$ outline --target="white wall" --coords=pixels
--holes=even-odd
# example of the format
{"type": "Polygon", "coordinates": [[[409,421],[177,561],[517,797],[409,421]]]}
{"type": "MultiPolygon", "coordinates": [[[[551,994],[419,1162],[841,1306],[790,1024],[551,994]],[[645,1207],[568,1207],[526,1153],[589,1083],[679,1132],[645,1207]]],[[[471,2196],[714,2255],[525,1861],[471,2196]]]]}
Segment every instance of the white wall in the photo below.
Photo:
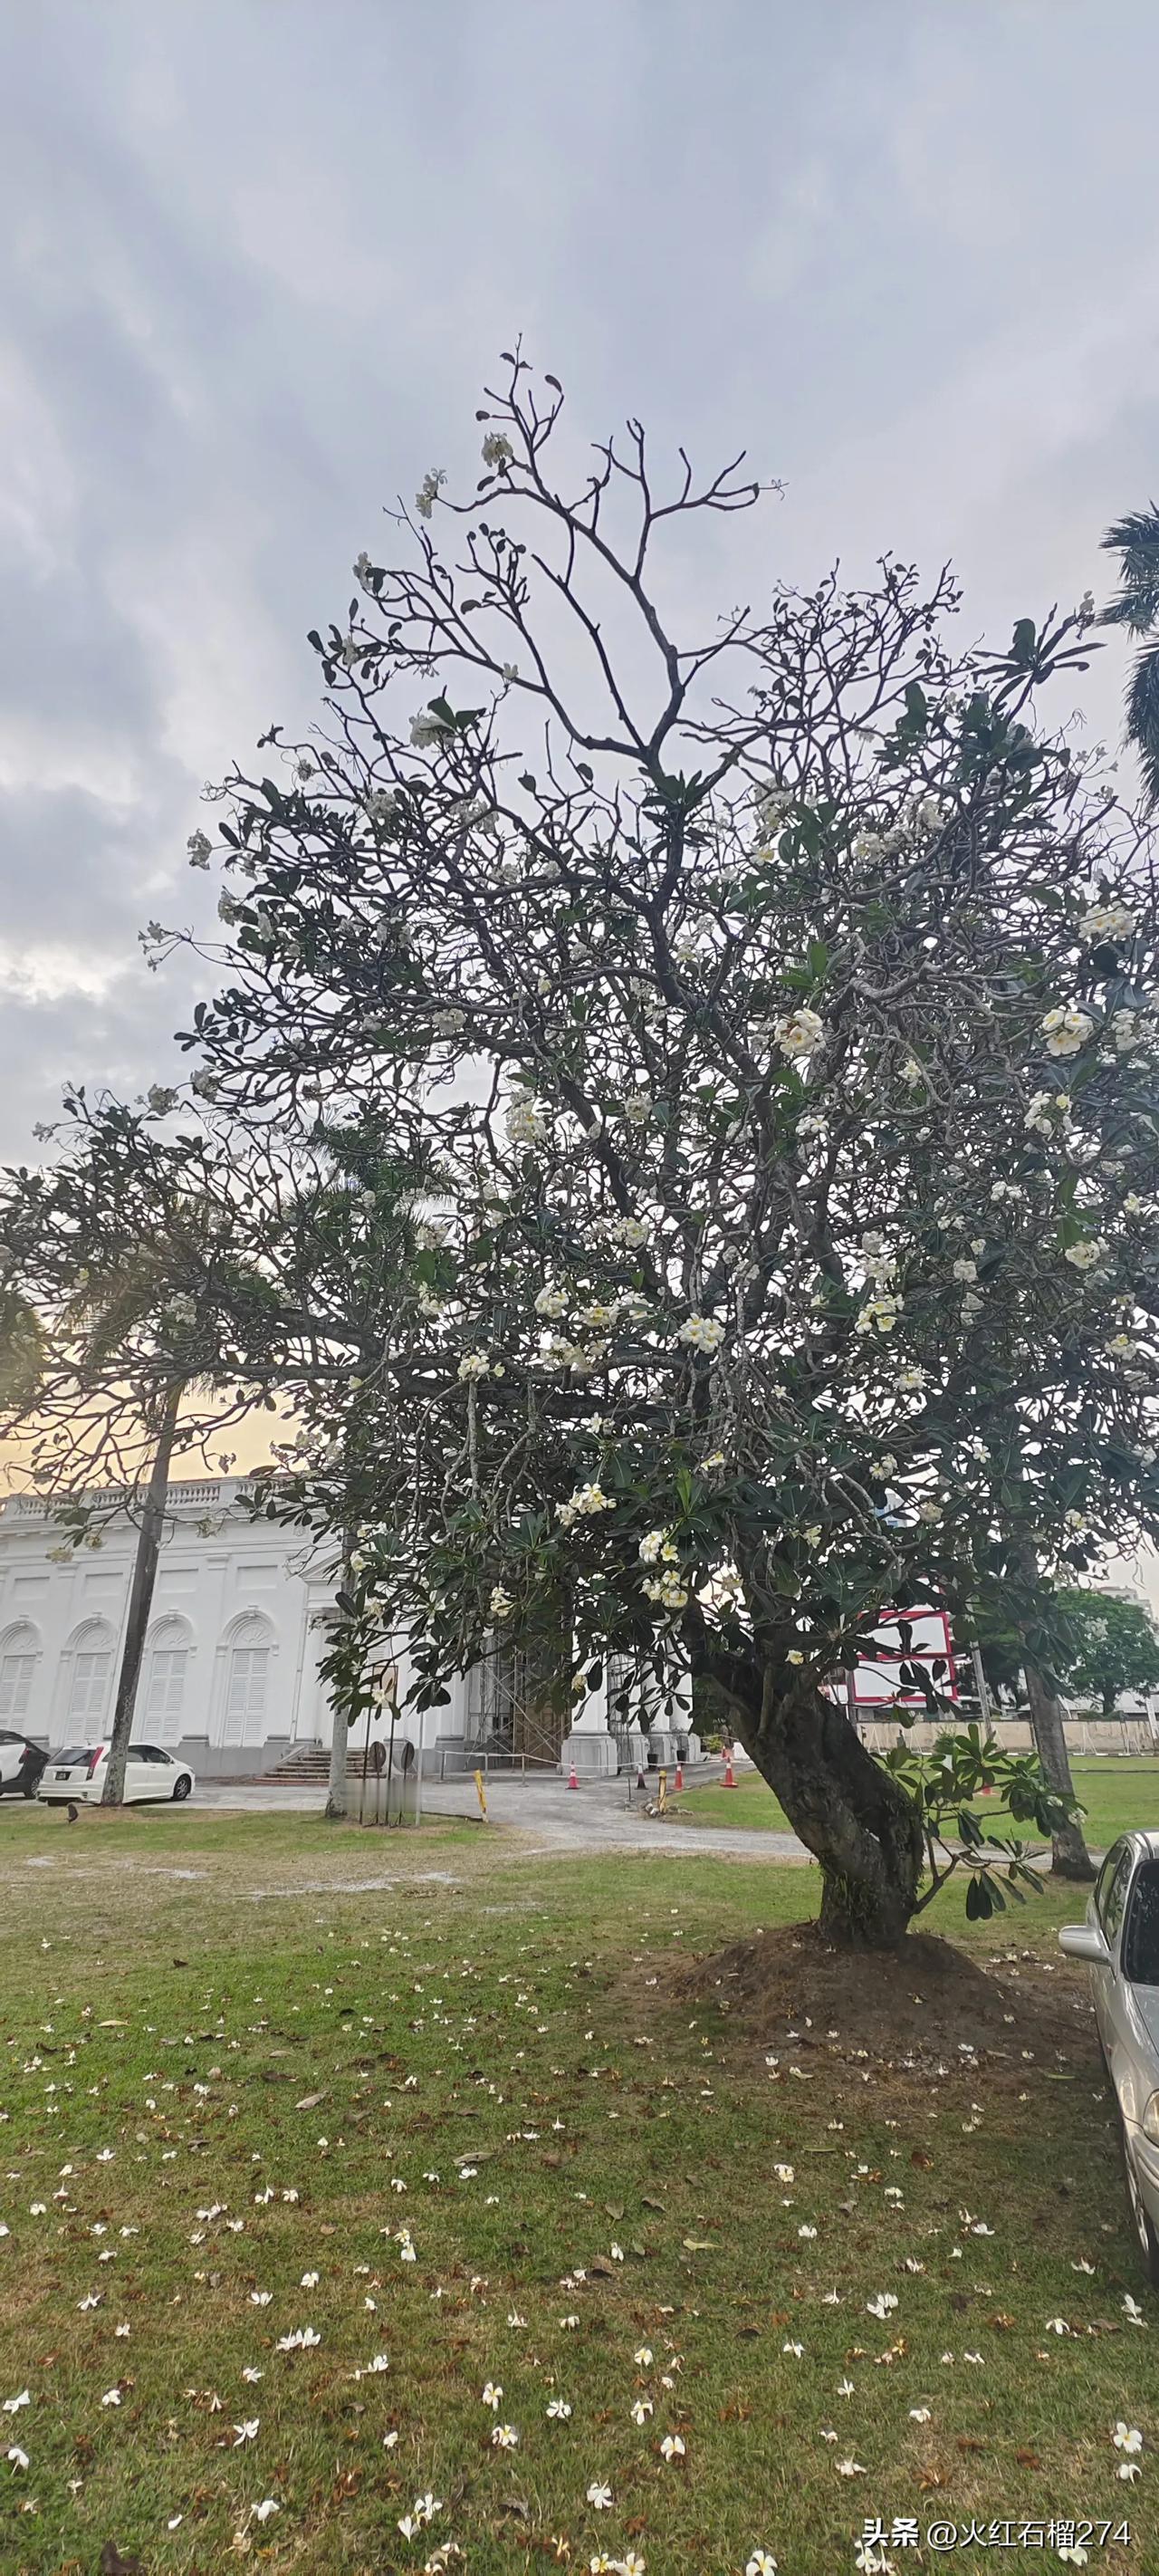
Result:
{"type": "MultiPolygon", "coordinates": [[[[333,1599],[333,1583],[300,1532],[251,1518],[240,1501],[245,1480],[209,1479],[172,1484],[133,1732],[139,1740],[166,1744],[206,1775],[261,1771],[299,1745],[330,1742],[331,1712],[316,1667],[325,1642],[315,1618],[333,1599]]],[[[49,1747],[97,1738],[110,1721],[138,1530],[126,1516],[110,1521],[99,1549],[83,1545],[67,1564],[53,1560],[63,1538],[41,1502],[17,1494],[0,1503],[0,1725],[18,1726],[49,1747]]],[[[425,1742],[463,1737],[464,1688],[456,1684],[450,1708],[427,1714],[425,1742]]],[[[400,1679],[405,1690],[410,1670],[404,1655],[400,1679]]]]}

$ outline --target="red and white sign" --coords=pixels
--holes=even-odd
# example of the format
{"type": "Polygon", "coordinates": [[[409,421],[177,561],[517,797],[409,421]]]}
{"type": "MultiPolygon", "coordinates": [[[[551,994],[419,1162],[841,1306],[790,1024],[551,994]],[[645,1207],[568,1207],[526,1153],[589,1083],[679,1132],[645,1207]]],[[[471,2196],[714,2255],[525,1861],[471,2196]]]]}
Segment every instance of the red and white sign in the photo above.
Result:
{"type": "Polygon", "coordinates": [[[959,1694],[949,1623],[945,1614],[927,1606],[902,1612],[886,1611],[873,1625],[870,1642],[850,1677],[850,1697],[854,1706],[871,1708],[895,1704],[925,1706],[923,1692],[901,1678],[901,1665],[924,1667],[939,1694],[957,1701],[959,1694]],[[910,1649],[904,1649],[899,1624],[904,1619],[911,1637],[910,1649]],[[930,1668],[939,1659],[945,1668],[935,1676],[930,1668]]]}

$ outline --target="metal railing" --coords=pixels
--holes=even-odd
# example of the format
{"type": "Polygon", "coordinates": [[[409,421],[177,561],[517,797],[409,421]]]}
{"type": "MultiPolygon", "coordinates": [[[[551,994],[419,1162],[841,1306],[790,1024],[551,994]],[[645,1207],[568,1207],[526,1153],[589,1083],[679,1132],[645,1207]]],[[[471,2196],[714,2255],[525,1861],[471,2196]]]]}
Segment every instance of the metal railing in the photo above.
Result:
{"type": "Polygon", "coordinates": [[[469,1778],[476,1769],[486,1777],[495,1772],[527,1779],[528,1773],[559,1775],[559,1760],[513,1752],[502,1748],[474,1747],[458,1743],[436,1747],[439,1758],[438,1778],[444,1782],[448,1777],[469,1778]],[[448,1755],[454,1755],[454,1769],[448,1774],[448,1755]]]}

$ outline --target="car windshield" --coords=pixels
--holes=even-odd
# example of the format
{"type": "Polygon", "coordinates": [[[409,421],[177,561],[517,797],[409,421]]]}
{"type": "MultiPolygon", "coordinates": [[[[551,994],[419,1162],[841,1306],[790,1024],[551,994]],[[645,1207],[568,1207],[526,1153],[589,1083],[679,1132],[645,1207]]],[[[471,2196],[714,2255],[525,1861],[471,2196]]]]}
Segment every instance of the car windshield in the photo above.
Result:
{"type": "Polygon", "coordinates": [[[1133,1984],[1159,1987],[1159,1860],[1143,1863],[1136,1877],[1124,1950],[1124,1973],[1133,1984]]]}
{"type": "Polygon", "coordinates": [[[60,1766],[75,1765],[85,1762],[94,1748],[82,1744],[67,1748],[52,1757],[60,1766]]]}

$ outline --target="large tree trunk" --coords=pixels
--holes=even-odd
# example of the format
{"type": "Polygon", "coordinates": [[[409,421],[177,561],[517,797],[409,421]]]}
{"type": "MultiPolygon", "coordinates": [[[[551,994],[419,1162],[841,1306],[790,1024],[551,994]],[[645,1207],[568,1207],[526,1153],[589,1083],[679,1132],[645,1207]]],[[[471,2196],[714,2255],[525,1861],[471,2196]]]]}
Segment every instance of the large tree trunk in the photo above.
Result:
{"type": "Polygon", "coordinates": [[[766,1676],[758,1711],[746,1691],[736,1692],[718,1666],[714,1676],[724,1683],[737,1714],[739,1735],[746,1751],[780,1801],[796,1833],[821,1864],[823,1879],[820,1930],[832,1942],[872,1949],[892,1949],[902,1941],[916,1905],[924,1858],[920,1818],[912,1800],[866,1748],[844,1709],[818,1693],[778,1694],[772,1673],[766,1676]]]}
{"type": "Polygon", "coordinates": [[[143,1509],[129,1602],[101,1805],[123,1804],[126,1762],[132,1733],[143,1652],[154,1590],[165,1512],[168,1478],[182,1392],[178,1383],[167,1397],[143,1509]]]}
{"type": "MultiPolygon", "coordinates": [[[[1049,1787],[1064,1796],[1073,1797],[1074,1793],[1066,1741],[1062,1706],[1043,1672],[1028,1659],[1025,1668],[1031,1727],[1041,1766],[1049,1787]]],[[[1052,1837],[1052,1873],[1073,1880],[1093,1880],[1096,1874],[1080,1824],[1074,1819],[1064,1824],[1052,1837]]]]}

